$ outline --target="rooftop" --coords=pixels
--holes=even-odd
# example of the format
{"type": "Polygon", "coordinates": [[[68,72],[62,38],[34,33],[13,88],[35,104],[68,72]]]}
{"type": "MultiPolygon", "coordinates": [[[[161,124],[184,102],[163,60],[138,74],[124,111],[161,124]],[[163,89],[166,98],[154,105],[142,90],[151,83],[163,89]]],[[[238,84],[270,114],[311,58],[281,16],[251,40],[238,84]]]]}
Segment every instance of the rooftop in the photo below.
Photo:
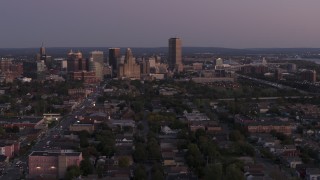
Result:
{"type": "Polygon", "coordinates": [[[81,154],[81,152],[56,152],[40,151],[34,151],[29,155],[32,156],[57,156],[61,155],[70,156],[80,156],[81,154]]]}

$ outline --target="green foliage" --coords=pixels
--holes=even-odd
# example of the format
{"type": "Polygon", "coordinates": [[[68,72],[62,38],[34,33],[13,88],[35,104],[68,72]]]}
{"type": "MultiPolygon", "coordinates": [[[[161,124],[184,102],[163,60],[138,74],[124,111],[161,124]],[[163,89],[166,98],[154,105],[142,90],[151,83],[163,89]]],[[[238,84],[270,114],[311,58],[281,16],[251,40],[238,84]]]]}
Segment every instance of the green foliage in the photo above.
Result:
{"type": "Polygon", "coordinates": [[[160,161],[161,157],[160,147],[156,139],[154,138],[149,138],[148,140],[147,147],[149,158],[150,159],[158,161],[160,161]]]}
{"type": "Polygon", "coordinates": [[[204,165],[204,161],[201,153],[197,145],[195,144],[190,144],[188,145],[187,162],[189,166],[194,168],[198,168],[204,165]]]}
{"type": "Polygon", "coordinates": [[[233,130],[231,133],[230,131],[229,138],[231,141],[236,141],[236,142],[240,141],[244,141],[245,139],[244,135],[238,130],[233,130]]]}
{"type": "Polygon", "coordinates": [[[93,173],[94,168],[89,159],[87,158],[83,160],[80,162],[80,170],[82,171],[82,175],[86,176],[93,173]]]}
{"type": "Polygon", "coordinates": [[[147,158],[148,153],[147,152],[145,145],[145,144],[140,143],[136,143],[135,145],[135,149],[133,153],[133,155],[134,161],[139,163],[140,162],[144,162],[147,158]]]}
{"type": "Polygon", "coordinates": [[[234,155],[247,156],[251,156],[252,158],[255,154],[255,151],[253,147],[249,143],[245,142],[235,142],[235,144],[234,142],[229,150],[228,148],[229,153],[233,154],[234,155]]]}
{"type": "Polygon", "coordinates": [[[137,180],[147,180],[147,173],[144,166],[140,164],[139,164],[134,171],[134,178],[132,179],[137,180]]]}
{"type": "Polygon", "coordinates": [[[243,180],[245,179],[243,173],[236,165],[232,164],[233,165],[229,165],[226,170],[227,173],[226,174],[225,179],[228,180],[243,180]]]}
{"type": "Polygon", "coordinates": [[[163,169],[161,165],[162,164],[154,164],[152,167],[151,171],[152,173],[152,179],[155,180],[163,180],[165,179],[163,169]]]}
{"type": "Polygon", "coordinates": [[[223,176],[223,168],[221,164],[212,164],[205,167],[205,173],[204,180],[221,180],[223,176]]]}
{"type": "Polygon", "coordinates": [[[119,161],[119,167],[127,167],[131,164],[129,164],[130,162],[128,157],[120,157],[118,161],[119,161]]]}
{"type": "Polygon", "coordinates": [[[101,141],[100,142],[96,147],[99,152],[101,152],[102,155],[108,156],[112,156],[115,152],[115,138],[113,133],[109,127],[105,125],[103,125],[102,128],[102,130],[96,133],[95,132],[95,137],[97,141],[101,141]]]}
{"type": "Polygon", "coordinates": [[[84,148],[89,146],[88,137],[89,137],[89,133],[86,131],[84,130],[80,132],[79,135],[80,143],[80,147],[84,148]]]}
{"type": "Polygon", "coordinates": [[[70,166],[68,167],[65,175],[65,179],[67,180],[71,180],[80,176],[81,174],[80,168],[78,166],[72,165],[74,166],[70,166]]]}

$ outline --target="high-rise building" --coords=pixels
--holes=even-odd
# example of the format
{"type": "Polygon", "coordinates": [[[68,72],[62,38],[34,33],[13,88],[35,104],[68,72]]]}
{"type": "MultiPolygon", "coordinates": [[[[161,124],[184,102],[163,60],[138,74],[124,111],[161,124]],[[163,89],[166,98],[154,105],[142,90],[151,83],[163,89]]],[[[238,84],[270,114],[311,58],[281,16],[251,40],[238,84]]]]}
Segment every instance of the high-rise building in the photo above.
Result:
{"type": "Polygon", "coordinates": [[[46,52],[46,50],[43,44],[42,45],[39,50],[39,54],[37,54],[37,61],[43,61],[47,67],[51,67],[52,59],[52,57],[47,55],[46,52]]]}
{"type": "Polygon", "coordinates": [[[82,53],[80,52],[74,53],[71,49],[69,53],[68,52],[67,65],[67,71],[70,72],[76,72],[80,70],[80,66],[82,61],[81,62],[82,57],[82,53]]]}
{"type": "Polygon", "coordinates": [[[118,69],[118,63],[119,65],[118,61],[121,55],[120,50],[120,48],[110,48],[109,51],[109,64],[112,68],[112,71],[114,75],[115,75],[118,69]]]}
{"type": "MultiPolygon", "coordinates": [[[[41,57],[46,56],[46,53],[45,48],[42,43],[42,46],[40,48],[40,58],[43,58],[41,57]]],[[[45,59],[40,59],[43,60],[45,59]]]]}
{"type": "Polygon", "coordinates": [[[89,71],[94,71],[96,75],[96,78],[101,81],[102,79],[103,81],[103,69],[104,65],[103,60],[104,60],[104,56],[102,51],[94,51],[90,53],[91,55],[89,63],[89,71]]]}
{"type": "Polygon", "coordinates": [[[89,54],[91,54],[91,58],[93,58],[93,61],[100,63],[102,66],[104,62],[104,55],[103,51],[93,51],[89,54]]]}
{"type": "Polygon", "coordinates": [[[119,63],[118,70],[118,77],[121,78],[128,78],[139,79],[140,77],[140,65],[136,63],[136,59],[133,56],[132,52],[130,48],[128,48],[125,55],[124,62],[120,64],[119,63]]]}
{"type": "Polygon", "coordinates": [[[169,67],[170,69],[175,71],[176,72],[182,72],[183,70],[182,58],[182,54],[181,39],[179,38],[170,38],[169,41],[169,52],[168,61],[169,67]]]}

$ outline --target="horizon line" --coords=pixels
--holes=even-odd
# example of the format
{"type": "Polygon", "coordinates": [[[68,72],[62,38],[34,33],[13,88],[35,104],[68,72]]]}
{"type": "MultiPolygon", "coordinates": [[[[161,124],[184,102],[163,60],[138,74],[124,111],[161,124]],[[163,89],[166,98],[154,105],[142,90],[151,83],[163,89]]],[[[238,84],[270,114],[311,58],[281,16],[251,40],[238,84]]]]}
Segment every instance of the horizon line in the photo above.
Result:
{"type": "MultiPolygon", "coordinates": [[[[231,49],[241,50],[256,49],[320,49],[320,47],[257,47],[243,48],[225,47],[206,46],[184,46],[181,48],[212,48],[231,49]]],[[[160,46],[150,47],[146,47],[140,46],[142,47],[135,46],[137,47],[117,46],[47,46],[49,47],[43,46],[46,48],[141,48],[148,49],[165,48],[169,48],[166,46],[160,46]]],[[[37,47],[0,47],[0,49],[37,49],[41,47],[41,46],[37,47]]]]}

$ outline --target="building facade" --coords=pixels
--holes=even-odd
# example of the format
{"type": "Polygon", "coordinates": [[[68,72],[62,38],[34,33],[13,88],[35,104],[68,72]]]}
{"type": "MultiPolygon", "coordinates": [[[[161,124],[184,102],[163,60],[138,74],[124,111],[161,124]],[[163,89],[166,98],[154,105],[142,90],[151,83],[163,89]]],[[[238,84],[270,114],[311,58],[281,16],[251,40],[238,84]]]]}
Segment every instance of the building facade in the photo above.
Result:
{"type": "Polygon", "coordinates": [[[170,69],[175,71],[176,72],[182,72],[183,70],[182,58],[182,54],[181,39],[179,38],[170,38],[169,41],[169,52],[168,61],[169,67],[170,69]]]}
{"type": "Polygon", "coordinates": [[[65,177],[65,174],[68,167],[74,165],[79,166],[83,158],[82,157],[82,153],[80,152],[57,152],[37,151],[33,151],[29,156],[28,164],[29,168],[29,174],[30,178],[35,178],[39,177],[51,179],[50,178],[60,179],[65,177]]]}
{"type": "Polygon", "coordinates": [[[120,48],[110,48],[109,51],[109,64],[112,68],[112,73],[115,75],[118,69],[118,59],[119,59],[121,55],[120,50],[120,48]]]}
{"type": "Polygon", "coordinates": [[[140,79],[140,65],[136,63],[136,59],[133,56],[133,54],[130,48],[128,48],[126,52],[125,59],[124,57],[124,62],[119,65],[118,70],[118,78],[125,78],[136,79],[140,79]]]}

